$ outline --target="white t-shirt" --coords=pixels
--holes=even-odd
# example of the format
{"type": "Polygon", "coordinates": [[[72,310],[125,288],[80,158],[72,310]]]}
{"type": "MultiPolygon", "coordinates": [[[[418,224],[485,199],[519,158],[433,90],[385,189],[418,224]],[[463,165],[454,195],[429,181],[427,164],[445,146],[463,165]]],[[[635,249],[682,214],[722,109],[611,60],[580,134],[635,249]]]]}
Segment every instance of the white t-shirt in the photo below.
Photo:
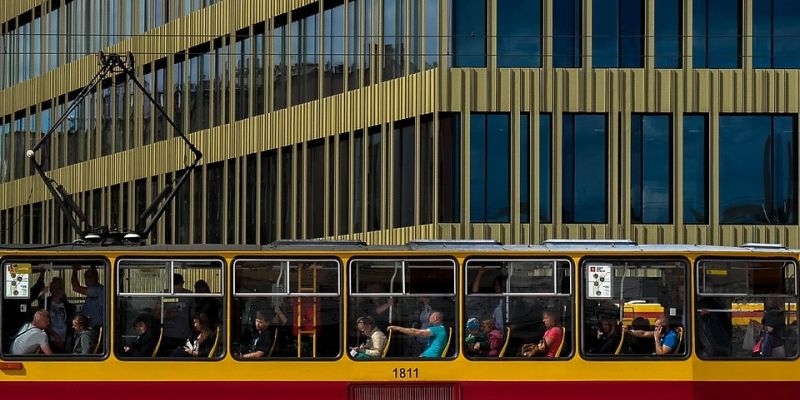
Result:
{"type": "Polygon", "coordinates": [[[47,335],[44,330],[34,327],[32,323],[28,323],[23,326],[12,344],[12,354],[17,355],[34,354],[38,348],[46,346],[48,342],[47,335]]]}

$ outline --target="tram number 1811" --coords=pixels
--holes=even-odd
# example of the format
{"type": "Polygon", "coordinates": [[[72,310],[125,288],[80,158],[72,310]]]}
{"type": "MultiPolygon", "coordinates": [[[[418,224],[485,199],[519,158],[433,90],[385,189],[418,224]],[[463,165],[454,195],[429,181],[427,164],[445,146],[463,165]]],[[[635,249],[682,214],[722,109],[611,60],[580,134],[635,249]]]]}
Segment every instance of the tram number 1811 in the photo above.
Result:
{"type": "Polygon", "coordinates": [[[418,368],[394,368],[392,371],[394,379],[419,379],[419,372],[418,368]]]}

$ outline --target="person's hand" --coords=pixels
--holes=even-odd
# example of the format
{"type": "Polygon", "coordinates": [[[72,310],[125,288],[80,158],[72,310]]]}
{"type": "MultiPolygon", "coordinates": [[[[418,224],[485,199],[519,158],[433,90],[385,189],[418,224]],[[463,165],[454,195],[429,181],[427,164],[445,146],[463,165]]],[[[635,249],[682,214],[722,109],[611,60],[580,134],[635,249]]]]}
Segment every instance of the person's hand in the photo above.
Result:
{"type": "Polygon", "coordinates": [[[661,326],[656,326],[654,330],[654,336],[658,342],[659,338],[660,340],[661,333],[663,329],[663,327],[661,326]]]}
{"type": "Polygon", "coordinates": [[[629,329],[629,327],[625,325],[622,325],[622,331],[623,335],[627,333],[629,329]]]}
{"type": "Polygon", "coordinates": [[[397,330],[398,327],[393,325],[391,325],[387,327],[388,332],[389,331],[393,331],[397,330]]]}
{"type": "Polygon", "coordinates": [[[393,297],[389,297],[387,301],[387,304],[391,305],[395,305],[394,304],[395,301],[393,297]]]}
{"type": "Polygon", "coordinates": [[[128,346],[123,346],[123,352],[127,353],[128,352],[130,351],[130,347],[128,346]]]}
{"type": "Polygon", "coordinates": [[[475,345],[473,347],[474,350],[479,350],[480,348],[480,343],[475,343],[475,345]]]}

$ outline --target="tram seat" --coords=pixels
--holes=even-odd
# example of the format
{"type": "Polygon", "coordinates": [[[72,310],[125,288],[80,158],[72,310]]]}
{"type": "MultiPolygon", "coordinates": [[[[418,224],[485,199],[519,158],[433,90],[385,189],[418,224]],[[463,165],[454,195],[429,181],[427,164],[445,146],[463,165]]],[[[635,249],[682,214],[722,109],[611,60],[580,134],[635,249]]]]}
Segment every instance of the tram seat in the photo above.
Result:
{"type": "Polygon", "coordinates": [[[98,331],[96,340],[96,344],[94,348],[92,353],[95,354],[100,354],[102,349],[103,335],[103,326],[99,326],[97,327],[98,331]]]}
{"type": "Polygon", "coordinates": [[[561,327],[562,333],[562,338],[558,348],[554,356],[554,358],[559,358],[562,351],[567,338],[566,337],[566,332],[565,328],[561,327]]]}
{"type": "Polygon", "coordinates": [[[442,352],[441,357],[446,357],[448,351],[451,343],[452,337],[453,328],[451,327],[449,328],[448,329],[449,333],[448,334],[448,339],[446,343],[442,352]]]}
{"type": "Polygon", "coordinates": [[[504,343],[498,355],[498,358],[503,358],[508,348],[509,343],[512,330],[510,326],[506,326],[505,329],[505,336],[504,343]]]}
{"type": "Polygon", "coordinates": [[[158,353],[159,350],[162,342],[163,336],[163,328],[159,330],[159,336],[151,356],[153,358],[155,358],[158,353]]]}
{"type": "Polygon", "coordinates": [[[215,357],[216,351],[220,341],[221,331],[220,326],[217,326],[216,331],[214,342],[208,356],[210,359],[215,357]]]}
{"type": "MultiPolygon", "coordinates": [[[[618,346],[617,346],[614,354],[617,355],[621,354],[625,340],[625,336],[627,336],[623,333],[621,334],[620,335],[620,340],[618,346]]],[[[619,324],[618,328],[621,333],[622,330],[622,324],[619,324]]]]}
{"type": "Polygon", "coordinates": [[[277,346],[278,334],[278,329],[275,329],[272,344],[268,353],[265,357],[272,357],[277,346]]]}
{"type": "Polygon", "coordinates": [[[382,350],[381,354],[381,358],[385,358],[388,353],[389,348],[391,341],[393,333],[393,332],[394,331],[390,330],[388,332],[387,339],[382,350]]]}
{"type": "Polygon", "coordinates": [[[676,331],[678,338],[676,349],[674,349],[673,354],[678,354],[683,351],[682,350],[684,332],[684,328],[682,327],[676,327],[675,331],[676,331]]]}

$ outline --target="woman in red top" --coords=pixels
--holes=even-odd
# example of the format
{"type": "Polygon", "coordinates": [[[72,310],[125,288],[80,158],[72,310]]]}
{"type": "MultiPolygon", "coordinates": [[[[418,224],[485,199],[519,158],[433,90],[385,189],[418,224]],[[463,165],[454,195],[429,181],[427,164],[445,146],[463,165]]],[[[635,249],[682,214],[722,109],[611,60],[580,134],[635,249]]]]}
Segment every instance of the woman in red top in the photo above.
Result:
{"type": "Polygon", "coordinates": [[[526,357],[532,357],[538,355],[550,358],[555,358],[558,350],[563,340],[563,330],[559,324],[560,316],[558,312],[554,310],[547,310],[543,312],[543,323],[545,323],[546,331],[541,341],[536,344],[525,344],[522,348],[522,355],[526,357]]]}

